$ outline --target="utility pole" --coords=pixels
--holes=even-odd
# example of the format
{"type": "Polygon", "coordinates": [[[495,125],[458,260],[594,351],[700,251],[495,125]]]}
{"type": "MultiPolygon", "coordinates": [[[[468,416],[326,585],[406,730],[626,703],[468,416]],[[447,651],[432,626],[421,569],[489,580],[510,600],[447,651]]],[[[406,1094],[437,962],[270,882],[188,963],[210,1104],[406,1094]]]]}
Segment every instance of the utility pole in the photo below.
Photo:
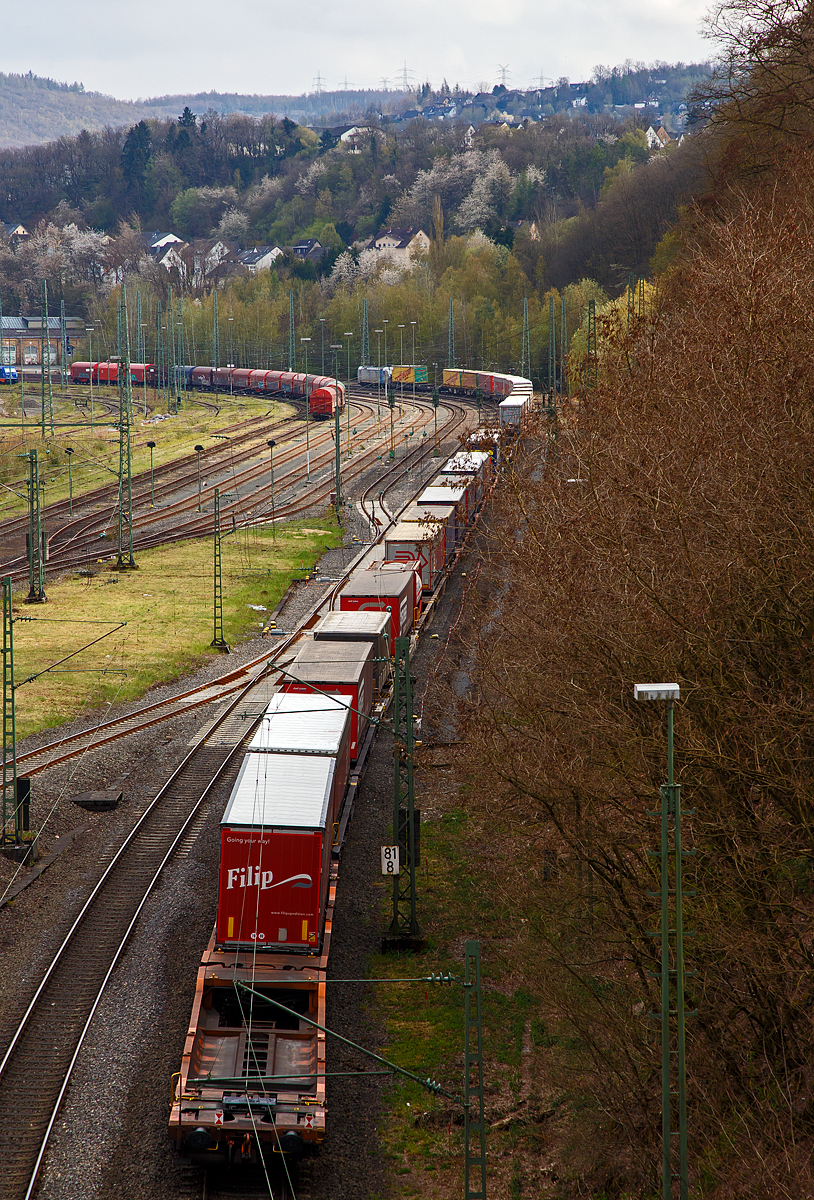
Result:
{"type": "Polygon", "coordinates": [[[366,296],[363,300],[360,365],[365,366],[370,365],[369,336],[368,313],[368,302],[366,296]]]}
{"type": "Polygon", "coordinates": [[[295,339],[294,314],[294,296],[293,289],[289,289],[289,371],[296,372],[295,339]]]}
{"type": "Polygon", "coordinates": [[[46,437],[46,357],[47,359],[47,409],[51,435],[54,435],[53,401],[51,379],[47,281],[43,278],[41,293],[41,415],[42,437],[46,437]]]}
{"type": "Polygon", "coordinates": [[[561,323],[560,346],[560,393],[565,394],[567,390],[567,381],[566,366],[568,350],[566,300],[564,294],[561,298],[561,323]]]}
{"type": "Polygon", "coordinates": [[[218,314],[218,306],[217,289],[213,290],[213,324],[212,347],[212,365],[217,370],[220,365],[219,327],[218,314]]]}
{"type": "Polygon", "coordinates": [[[169,352],[168,373],[169,378],[168,401],[168,412],[173,412],[177,414],[178,406],[175,329],[175,323],[172,286],[168,287],[167,311],[167,333],[166,348],[169,352]]]}
{"type": "Polygon", "coordinates": [[[588,353],[587,361],[586,387],[590,390],[596,386],[598,375],[598,360],[595,299],[590,299],[588,305],[587,330],[588,353]]]}
{"type": "Polygon", "coordinates": [[[635,310],[636,306],[636,277],[634,272],[630,271],[628,277],[627,300],[627,319],[628,329],[632,328],[634,323],[636,314],[635,310]]]}
{"type": "Polygon", "coordinates": [[[40,603],[45,601],[44,540],[41,522],[40,491],[38,468],[38,452],[35,448],[29,451],[29,523],[28,546],[29,572],[29,591],[27,599],[28,603],[40,603]]]}
{"type": "Polygon", "coordinates": [[[223,625],[222,580],[221,551],[220,504],[220,493],[217,486],[214,491],[214,631],[212,647],[226,653],[231,652],[225,640],[223,625]]]}
{"type": "Polygon", "coordinates": [[[9,576],[2,579],[3,627],[3,791],[2,805],[3,821],[0,841],[3,845],[18,844],[22,823],[18,806],[17,783],[16,727],[15,708],[13,639],[12,581],[9,576]]]}
{"type": "Polygon", "coordinates": [[[413,760],[414,756],[413,703],[413,682],[410,672],[409,652],[410,638],[398,637],[395,642],[393,705],[394,747],[394,789],[393,832],[394,840],[400,847],[400,871],[393,879],[393,911],[386,944],[395,947],[407,944],[416,947],[421,934],[416,912],[416,891],[415,874],[418,863],[416,827],[420,817],[414,806],[413,760]]]}
{"type": "Polygon", "coordinates": [[[522,344],[521,351],[521,375],[525,377],[530,373],[530,353],[529,344],[530,340],[528,306],[528,299],[524,296],[523,309],[522,344]]]}
{"type": "Polygon", "coordinates": [[[465,941],[465,950],[464,1112],[465,1200],[486,1200],[486,1163],[481,992],[479,941],[465,941]]]}
{"type": "Polygon", "coordinates": [[[434,386],[432,394],[432,399],[434,410],[434,446],[433,457],[438,457],[439,453],[438,434],[438,413],[439,395],[438,388],[434,386]]]}
{"type": "Polygon", "coordinates": [[[133,554],[131,442],[132,396],[130,361],[130,348],[126,292],[123,287],[120,305],[120,321],[121,337],[119,363],[119,492],[118,521],[118,546],[117,565],[119,569],[135,569],[136,565],[133,554]]]}
{"type": "Polygon", "coordinates": [[[60,355],[61,385],[64,391],[67,385],[66,361],[69,353],[67,349],[68,343],[65,311],[64,298],[60,303],[60,355]]]}
{"type": "MultiPolygon", "coordinates": [[[[660,859],[660,930],[650,935],[660,941],[660,970],[647,974],[660,980],[661,1011],[650,1015],[660,1019],[662,1058],[662,1200],[671,1200],[673,1192],[673,1132],[677,1124],[679,1141],[679,1165],[678,1178],[680,1200],[688,1200],[688,1186],[685,1036],[685,1018],[697,1015],[697,1009],[687,1014],[685,1003],[685,977],[696,973],[685,970],[683,914],[683,860],[696,852],[682,850],[680,785],[674,781],[674,702],[681,697],[678,684],[661,684],[634,685],[634,698],[640,701],[664,700],[667,706],[667,782],[660,787],[661,810],[647,814],[660,819],[661,833],[660,850],[647,850],[647,857],[660,859]],[[671,1058],[676,1058],[675,1077],[672,1068],[671,1058]],[[672,1089],[671,1078],[676,1078],[677,1090],[672,1089]]],[[[695,809],[687,811],[686,815],[693,816],[695,809]]]]}
{"type": "Polygon", "coordinates": [[[448,320],[448,368],[454,368],[455,364],[455,348],[454,325],[454,317],[453,300],[451,297],[449,301],[448,320]]]}
{"type": "Polygon", "coordinates": [[[556,319],[555,300],[552,294],[549,299],[548,344],[548,391],[550,397],[556,390],[556,362],[557,358],[556,351],[556,319]]]}

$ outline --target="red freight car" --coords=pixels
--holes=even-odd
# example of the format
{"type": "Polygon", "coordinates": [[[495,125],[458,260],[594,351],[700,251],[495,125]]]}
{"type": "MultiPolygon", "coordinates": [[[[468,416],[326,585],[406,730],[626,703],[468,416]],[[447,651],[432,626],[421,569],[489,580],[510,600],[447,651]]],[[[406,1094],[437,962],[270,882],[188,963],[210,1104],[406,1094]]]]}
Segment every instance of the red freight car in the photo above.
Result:
{"type": "Polygon", "coordinates": [[[351,731],[350,754],[352,763],[360,753],[373,698],[373,649],[370,643],[342,643],[311,639],[304,642],[289,670],[290,674],[280,686],[283,691],[314,694],[314,687],[321,692],[348,697],[351,710],[351,731]]]}
{"type": "Polygon", "coordinates": [[[400,572],[382,571],[382,564],[377,564],[377,569],[355,571],[339,595],[339,611],[390,611],[391,615],[389,652],[392,657],[395,650],[395,637],[408,635],[413,626],[415,589],[414,572],[405,569],[400,572]]]}

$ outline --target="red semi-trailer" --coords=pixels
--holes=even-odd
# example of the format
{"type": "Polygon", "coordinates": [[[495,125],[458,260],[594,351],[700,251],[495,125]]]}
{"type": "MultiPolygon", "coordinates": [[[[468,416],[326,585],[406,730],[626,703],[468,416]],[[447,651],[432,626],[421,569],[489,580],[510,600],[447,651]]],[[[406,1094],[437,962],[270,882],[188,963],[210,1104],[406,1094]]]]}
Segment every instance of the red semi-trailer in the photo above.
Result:
{"type": "Polygon", "coordinates": [[[221,824],[221,852],[216,943],[226,948],[240,946],[309,951],[320,946],[330,873],[332,836],[331,807],[335,762],[333,758],[302,755],[251,753],[246,756],[221,824]]]}
{"type": "Polygon", "coordinates": [[[373,646],[365,642],[339,642],[307,640],[303,644],[281,686],[281,691],[315,695],[321,692],[347,697],[350,708],[351,725],[350,740],[350,756],[353,763],[360,753],[373,698],[373,646]]]}
{"type": "Polygon", "coordinates": [[[383,611],[390,610],[391,616],[389,651],[391,656],[395,653],[395,638],[409,634],[414,622],[415,572],[406,567],[399,571],[382,569],[383,564],[379,563],[375,569],[355,571],[339,595],[339,611],[383,611]]]}

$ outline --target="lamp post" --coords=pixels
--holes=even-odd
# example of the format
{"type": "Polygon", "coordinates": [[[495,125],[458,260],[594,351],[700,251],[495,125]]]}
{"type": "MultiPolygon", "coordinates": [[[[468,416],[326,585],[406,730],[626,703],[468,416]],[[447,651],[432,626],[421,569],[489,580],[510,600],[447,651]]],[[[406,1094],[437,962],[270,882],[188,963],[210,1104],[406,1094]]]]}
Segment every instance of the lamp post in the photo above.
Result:
{"type": "Polygon", "coordinates": [[[204,449],[203,445],[196,444],[194,448],[196,452],[197,456],[198,493],[198,512],[202,512],[201,501],[201,475],[200,456],[204,449]]]}
{"type": "Polygon", "coordinates": [[[156,446],[156,441],[151,440],[147,442],[147,444],[150,450],[151,472],[151,507],[155,507],[154,498],[154,450],[156,446]]]}
{"type": "MultiPolygon", "coordinates": [[[[341,492],[341,460],[340,437],[340,414],[338,402],[338,354],[342,349],[341,344],[333,344],[329,347],[334,353],[334,375],[336,396],[334,409],[335,425],[335,510],[338,522],[340,520],[341,492]]],[[[346,403],[348,403],[347,394],[346,395],[346,403]]]]}
{"type": "MultiPolygon", "coordinates": [[[[144,413],[145,419],[148,415],[146,379],[147,374],[145,361],[142,365],[143,369],[143,386],[144,408],[144,413]]],[[[142,333],[142,345],[143,355],[146,360],[146,334],[142,333]]],[[[147,330],[147,323],[141,323],[141,330],[147,330]]]]}
{"type": "Polygon", "coordinates": [[[321,372],[324,377],[325,374],[325,345],[324,341],[325,323],[325,318],[320,318],[321,334],[321,372]]]}
{"type": "MultiPolygon", "coordinates": [[[[89,370],[90,399],[91,429],[94,425],[93,392],[92,385],[93,366],[92,353],[92,345],[93,327],[86,327],[86,331],[89,339],[89,359],[90,357],[89,370]]],[[[22,368],[21,370],[21,379],[22,377],[22,368]]]]}
{"type": "Polygon", "coordinates": [[[73,516],[72,497],[72,456],[74,452],[74,448],[66,446],[65,451],[68,457],[69,477],[69,516],[73,516]]]}
{"type": "Polygon", "coordinates": [[[308,375],[307,366],[308,344],[312,338],[303,336],[300,340],[304,347],[305,363],[305,378],[304,387],[306,406],[306,482],[310,482],[310,399],[308,393],[308,375]]]}
{"type": "Polygon", "coordinates": [[[400,391],[399,411],[401,417],[403,414],[403,384],[404,380],[403,373],[403,365],[404,361],[403,350],[403,331],[405,327],[404,323],[398,326],[400,333],[400,360],[401,368],[400,391]]]}
{"type": "Polygon", "coordinates": [[[274,438],[267,441],[270,451],[270,465],[271,487],[271,500],[272,524],[273,542],[276,542],[275,506],[274,501],[274,482],[273,459],[273,450],[276,444],[274,438]]]}
{"type": "MultiPolygon", "coordinates": [[[[352,332],[345,331],[344,336],[348,339],[347,344],[347,359],[348,363],[347,376],[347,386],[350,387],[350,355],[352,332]]],[[[347,455],[351,456],[350,439],[350,407],[348,404],[347,409],[347,455]]]]}
{"type": "Polygon", "coordinates": [[[229,364],[230,370],[230,397],[233,397],[233,373],[234,367],[233,344],[233,317],[228,318],[229,326],[229,336],[230,352],[229,356],[230,360],[229,364]]]}
{"type": "Polygon", "coordinates": [[[382,330],[378,328],[375,332],[377,336],[377,404],[377,422],[379,433],[380,433],[381,414],[380,409],[381,383],[381,336],[382,330]]]}
{"type": "Polygon", "coordinates": [[[660,858],[661,892],[660,964],[661,990],[662,1096],[662,1200],[670,1200],[672,1193],[671,1138],[671,1069],[670,1058],[671,974],[675,981],[675,1004],[677,1052],[677,1076],[679,1155],[679,1200],[687,1200],[688,1192],[685,1033],[685,1019],[683,923],[683,889],[680,785],[675,784],[673,758],[674,704],[680,697],[680,686],[674,683],[634,684],[634,698],[638,701],[665,701],[667,706],[667,784],[661,787],[661,844],[656,856],[660,858]],[[675,970],[670,967],[670,927],[672,915],[675,943],[675,970]],[[669,834],[670,817],[673,817],[673,844],[671,848],[669,834]],[[673,887],[670,883],[670,859],[674,856],[673,887]],[[674,898],[673,913],[669,912],[671,892],[674,898]]]}
{"type": "Polygon", "coordinates": [[[410,322],[412,333],[412,355],[413,377],[413,404],[415,404],[415,389],[416,385],[415,374],[416,361],[415,348],[415,342],[416,324],[418,323],[414,320],[410,322]]]}
{"type": "Polygon", "coordinates": [[[387,319],[384,319],[382,323],[383,324],[384,340],[384,363],[385,369],[387,366],[387,324],[389,323],[387,319]]]}

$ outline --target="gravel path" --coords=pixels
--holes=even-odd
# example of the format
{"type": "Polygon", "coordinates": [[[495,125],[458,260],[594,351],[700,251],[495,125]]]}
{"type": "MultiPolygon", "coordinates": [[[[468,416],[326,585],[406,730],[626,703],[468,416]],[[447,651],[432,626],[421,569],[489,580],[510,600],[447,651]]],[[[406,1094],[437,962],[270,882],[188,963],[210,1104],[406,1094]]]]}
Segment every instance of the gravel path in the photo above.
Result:
{"type": "MultiPolygon", "coordinates": [[[[171,1075],[178,1069],[201,949],[208,940],[215,913],[220,817],[239,766],[237,762],[213,793],[192,833],[161,878],[103,999],[71,1083],[43,1169],[39,1194],[45,1200],[179,1200],[191,1195],[188,1173],[173,1155],[166,1133],[171,1075]]],[[[103,748],[35,777],[31,824],[37,827],[49,816],[42,850],[53,850],[69,829],[88,827],[40,878],[0,913],[0,1045],[30,989],[123,836],[186,753],[193,736],[218,710],[213,705],[103,748]],[[70,796],[123,779],[124,800],[114,812],[91,815],[73,805],[70,796]]],[[[343,855],[330,972],[339,978],[365,978],[369,956],[379,950],[383,896],[377,849],[386,839],[392,804],[392,749],[384,733],[374,747],[343,855]]],[[[374,1081],[336,1080],[329,1087],[329,1134],[314,1169],[310,1192],[313,1200],[361,1200],[388,1192],[375,1129],[381,1112],[381,1085],[374,1081]]],[[[354,506],[344,511],[345,545],[323,555],[315,582],[296,584],[276,619],[278,627],[289,631],[329,588],[368,536],[368,523],[354,506]]],[[[339,985],[329,991],[328,1026],[375,1049],[381,1035],[364,1003],[365,985],[339,985]]],[[[413,666],[419,676],[444,647],[448,622],[455,619],[460,589],[453,579],[433,628],[439,640],[425,640],[413,666]]],[[[218,658],[170,687],[152,689],[150,700],[217,676],[228,660],[218,658]]],[[[422,480],[414,471],[388,502],[391,509],[407,502],[422,480]]],[[[256,656],[269,642],[255,639],[237,648],[232,663],[256,656]]],[[[356,1054],[331,1048],[336,1070],[361,1065],[356,1054]]],[[[14,866],[0,858],[0,884],[12,876],[14,866]]],[[[52,731],[26,741],[25,749],[53,739],[52,731]]],[[[426,478],[437,468],[438,459],[422,471],[426,478]]]]}

